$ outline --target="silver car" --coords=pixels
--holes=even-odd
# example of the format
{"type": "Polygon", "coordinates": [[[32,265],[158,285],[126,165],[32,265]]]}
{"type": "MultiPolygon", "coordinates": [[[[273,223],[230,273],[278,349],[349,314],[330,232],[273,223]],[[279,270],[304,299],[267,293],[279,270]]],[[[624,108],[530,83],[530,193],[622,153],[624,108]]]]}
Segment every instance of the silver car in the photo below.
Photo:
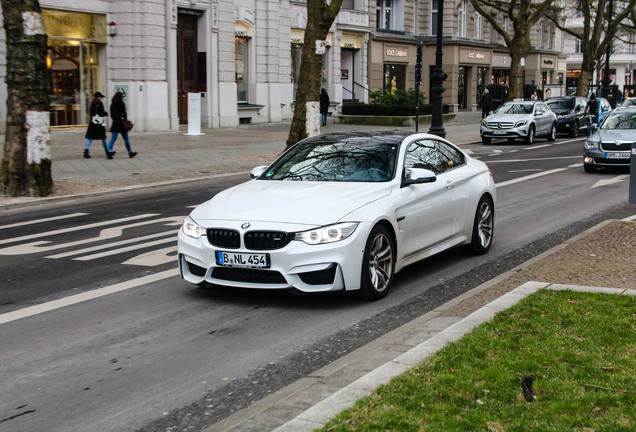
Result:
{"type": "Polygon", "coordinates": [[[557,134],[557,116],[544,102],[528,101],[505,102],[481,122],[480,133],[483,144],[490,144],[492,139],[501,139],[505,138],[511,143],[518,139],[523,139],[526,144],[532,144],[536,137],[545,137],[550,141],[555,141],[557,134]]]}
{"type": "Polygon", "coordinates": [[[584,148],[584,168],[586,172],[595,172],[598,167],[630,167],[631,145],[636,142],[636,106],[632,107],[626,107],[613,111],[598,128],[594,125],[591,126],[592,130],[590,135],[587,139],[584,148]]]}

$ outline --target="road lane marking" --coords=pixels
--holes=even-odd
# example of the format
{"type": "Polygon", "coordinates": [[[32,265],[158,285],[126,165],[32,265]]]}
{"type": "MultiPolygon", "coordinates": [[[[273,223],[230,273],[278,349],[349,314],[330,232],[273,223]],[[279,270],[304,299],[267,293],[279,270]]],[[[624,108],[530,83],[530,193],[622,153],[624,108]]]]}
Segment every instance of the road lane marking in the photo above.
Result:
{"type": "Polygon", "coordinates": [[[41,238],[44,236],[50,236],[72,232],[87,229],[130,221],[159,216],[160,215],[152,213],[150,214],[145,214],[128,217],[90,224],[77,226],[43,233],[40,233],[0,240],[0,245],[4,244],[21,242],[37,238],[41,238]]]}
{"type": "Polygon", "coordinates": [[[502,187],[521,182],[533,179],[552,174],[565,171],[569,168],[559,168],[551,170],[533,174],[526,176],[495,184],[496,188],[502,187]]]}
{"type": "Polygon", "coordinates": [[[82,216],[89,215],[89,213],[71,213],[73,214],[62,215],[54,217],[32,220],[27,221],[6,225],[0,225],[0,229],[6,229],[19,227],[23,226],[49,222],[54,221],[71,218],[82,216]]]}
{"type": "Polygon", "coordinates": [[[169,242],[176,244],[177,239],[175,234],[173,232],[173,236],[166,238],[148,242],[117,249],[99,253],[78,257],[73,260],[80,261],[88,261],[102,258],[114,255],[118,255],[123,253],[158,245],[163,244],[169,242]]]}
{"type": "Polygon", "coordinates": [[[548,147],[549,147],[553,144],[545,144],[541,145],[538,145],[530,147],[524,147],[523,150],[531,150],[543,148],[548,147]]]}
{"type": "MultiPolygon", "coordinates": [[[[40,253],[46,252],[58,249],[68,248],[95,242],[117,238],[122,236],[124,229],[135,228],[141,226],[161,223],[166,222],[170,226],[179,226],[182,222],[183,218],[179,216],[168,217],[143,221],[107,228],[100,231],[97,237],[92,237],[70,242],[58,244],[52,244],[53,242],[48,240],[44,240],[7,247],[0,250],[0,255],[22,255],[40,253]]],[[[40,234],[41,238],[45,234],[40,234]]]]}
{"type": "Polygon", "coordinates": [[[142,254],[138,255],[122,263],[125,265],[133,265],[151,267],[177,261],[176,254],[177,256],[177,245],[173,245],[162,249],[158,249],[142,254]]]}
{"type": "Polygon", "coordinates": [[[148,284],[179,275],[179,270],[175,268],[136,279],[115,284],[110,286],[97,289],[41,304],[6,313],[0,315],[0,325],[21,319],[56,310],[65,307],[88,301],[148,284]]]}
{"type": "Polygon", "coordinates": [[[625,180],[629,178],[631,176],[628,174],[625,174],[607,179],[603,179],[599,180],[592,186],[589,188],[595,188],[609,185],[617,183],[620,183],[625,180]]]}
{"type": "Polygon", "coordinates": [[[133,243],[154,239],[161,237],[176,236],[176,232],[172,231],[166,231],[153,234],[129,239],[97,246],[92,246],[87,248],[75,250],[47,256],[44,258],[55,259],[66,258],[71,256],[92,253],[100,250],[113,248],[133,243]]]}

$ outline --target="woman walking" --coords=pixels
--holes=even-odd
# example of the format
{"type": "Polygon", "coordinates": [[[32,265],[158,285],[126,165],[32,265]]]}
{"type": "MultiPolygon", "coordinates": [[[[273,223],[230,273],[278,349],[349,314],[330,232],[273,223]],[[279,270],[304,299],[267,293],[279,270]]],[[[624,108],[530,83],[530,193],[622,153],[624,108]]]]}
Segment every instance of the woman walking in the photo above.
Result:
{"type": "Polygon", "coordinates": [[[88,125],[85,137],[87,139],[83,155],[84,158],[91,158],[89,151],[90,146],[93,140],[98,139],[102,141],[102,144],[107,157],[108,157],[109,153],[106,141],[106,135],[105,120],[108,115],[103,106],[102,100],[105,96],[100,92],[95,92],[94,99],[91,104],[89,110],[90,119],[88,125]]]}
{"type": "Polygon", "coordinates": [[[112,123],[110,130],[112,135],[108,148],[107,158],[111,160],[116,152],[112,152],[118,134],[121,134],[130,158],[136,157],[137,153],[132,151],[128,135],[128,132],[124,126],[124,120],[127,120],[127,114],[122,92],[118,91],[113,97],[111,103],[110,108],[112,123]]]}

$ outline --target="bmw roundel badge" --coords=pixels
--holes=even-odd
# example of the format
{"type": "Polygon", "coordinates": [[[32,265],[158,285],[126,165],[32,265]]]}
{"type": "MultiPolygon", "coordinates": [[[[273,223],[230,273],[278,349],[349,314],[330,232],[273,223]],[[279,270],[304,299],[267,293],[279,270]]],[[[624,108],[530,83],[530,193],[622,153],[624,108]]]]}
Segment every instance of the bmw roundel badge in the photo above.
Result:
{"type": "Polygon", "coordinates": [[[242,224],[241,227],[242,229],[246,229],[250,227],[252,225],[248,222],[246,222],[242,224]]]}

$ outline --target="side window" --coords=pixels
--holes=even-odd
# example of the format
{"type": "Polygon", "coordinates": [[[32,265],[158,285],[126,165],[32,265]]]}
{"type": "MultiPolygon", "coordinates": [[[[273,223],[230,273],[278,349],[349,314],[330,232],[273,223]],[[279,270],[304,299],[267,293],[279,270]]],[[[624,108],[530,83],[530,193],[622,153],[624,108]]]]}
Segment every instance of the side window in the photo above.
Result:
{"type": "Polygon", "coordinates": [[[465,164],[465,159],[462,153],[453,147],[445,143],[434,140],[420,140],[410,144],[407,148],[405,159],[405,169],[412,168],[421,168],[431,170],[436,174],[440,174],[446,171],[465,164]]]}

